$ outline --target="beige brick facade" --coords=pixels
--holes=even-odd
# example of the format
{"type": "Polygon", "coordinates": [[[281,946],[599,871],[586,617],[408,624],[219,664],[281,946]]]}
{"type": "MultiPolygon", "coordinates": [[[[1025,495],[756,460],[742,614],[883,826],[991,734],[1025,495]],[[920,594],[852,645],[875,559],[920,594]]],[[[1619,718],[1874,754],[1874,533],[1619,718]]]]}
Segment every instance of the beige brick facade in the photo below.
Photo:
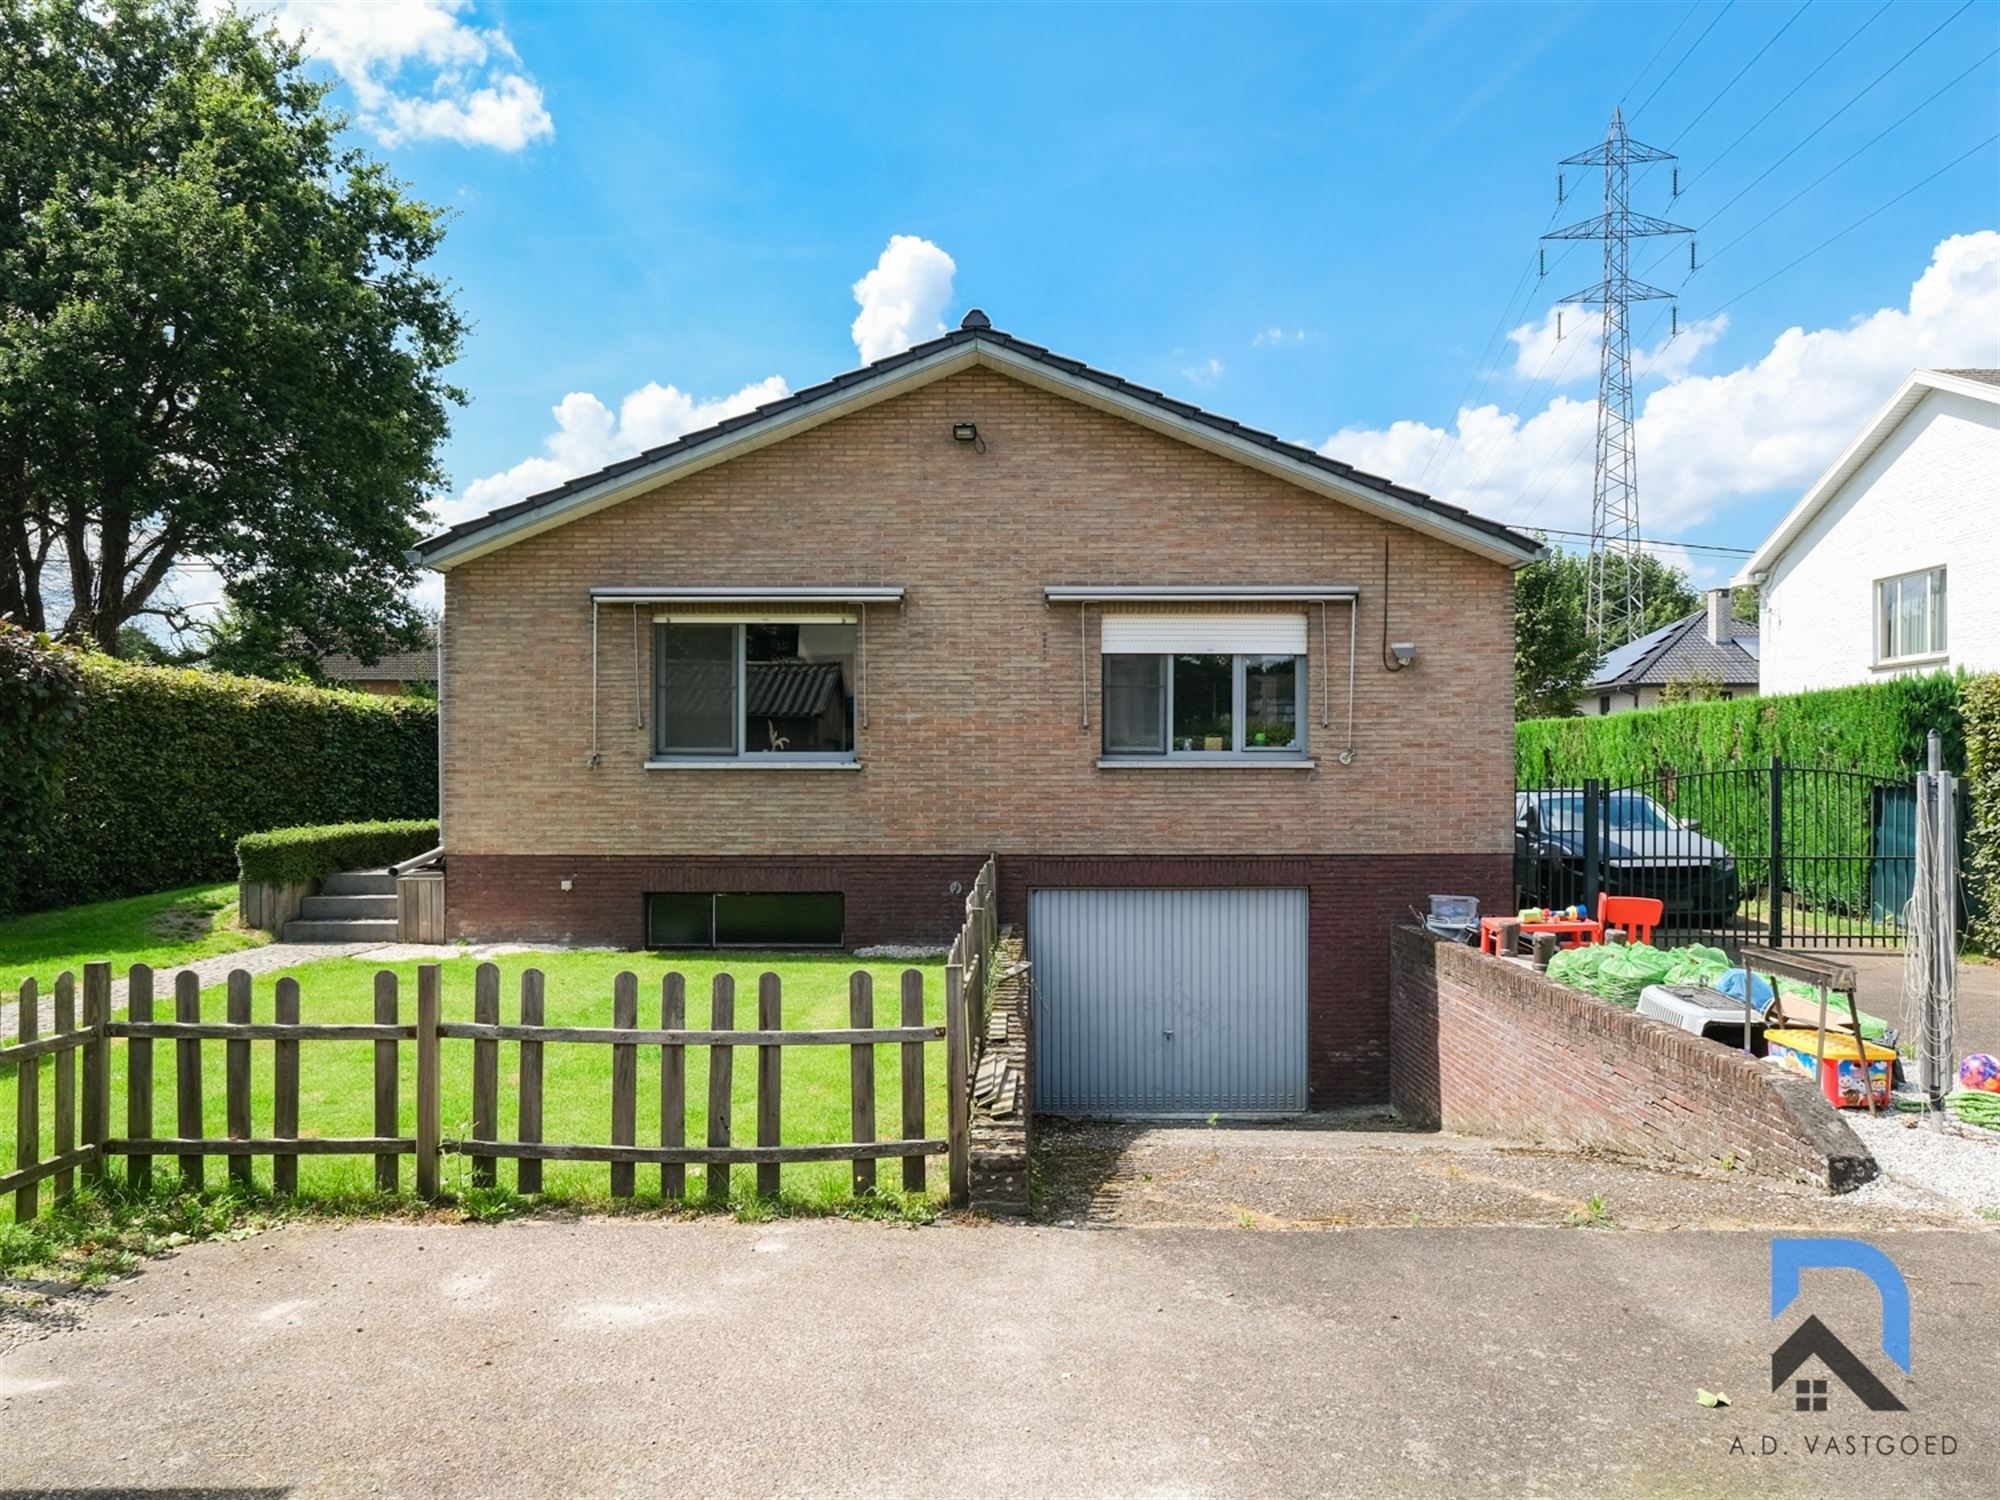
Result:
{"type": "Polygon", "coordinates": [[[1512,847],[1512,576],[1504,566],[988,369],[966,370],[455,567],[447,576],[443,695],[444,840],[450,854],[696,855],[907,854],[995,850],[1049,854],[1503,854],[1512,847]],[[1337,764],[1346,713],[1347,607],[1330,606],[1331,659],[1322,659],[1320,618],[1311,609],[1310,771],[1229,768],[1100,769],[1094,606],[1088,654],[1080,650],[1078,606],[1043,604],[1047,583],[1357,584],[1360,588],[1354,764],[1337,764]],[[596,767],[592,768],[591,586],[902,584],[907,605],[868,611],[860,769],[648,769],[651,610],[607,605],[599,618],[596,767]],[[1390,633],[1419,644],[1418,664],[1396,675],[1381,668],[1383,542],[1390,544],[1390,633]],[[953,421],[976,421],[986,452],[950,440],[953,421]]]}

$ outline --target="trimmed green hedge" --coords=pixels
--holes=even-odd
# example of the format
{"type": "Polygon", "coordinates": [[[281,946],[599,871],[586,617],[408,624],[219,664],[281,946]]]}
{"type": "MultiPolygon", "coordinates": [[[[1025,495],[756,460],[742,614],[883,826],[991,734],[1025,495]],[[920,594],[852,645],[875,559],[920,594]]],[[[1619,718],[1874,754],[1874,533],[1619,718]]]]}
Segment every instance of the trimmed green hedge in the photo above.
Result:
{"type": "Polygon", "coordinates": [[[1574,786],[1590,775],[1618,785],[1653,778],[1666,771],[1687,772],[1766,764],[1774,753],[1798,765],[1856,771],[1881,776],[1913,774],[1926,766],[1926,734],[1935,727],[1942,735],[1946,768],[1958,771],[1966,765],[1965,733],[1959,698],[1964,678],[1941,673],[1789,696],[1705,702],[1616,715],[1521,721],[1516,728],[1517,781],[1524,786],[1574,786]]]}
{"type": "Polygon", "coordinates": [[[439,844],[439,824],[434,820],[394,820],[278,829],[242,837],[235,843],[240,876],[244,881],[279,884],[309,881],[348,870],[384,868],[428,851],[439,844]]]}
{"type": "Polygon", "coordinates": [[[1968,678],[1961,697],[1965,729],[1966,773],[1970,785],[1971,825],[1963,837],[1966,853],[1963,874],[1969,935],[1988,954],[2000,953],[2000,674],[1968,678]]]}
{"type": "Polygon", "coordinates": [[[76,655],[82,712],[43,753],[60,763],[60,773],[23,842],[16,905],[25,910],[59,907],[236,876],[236,840],[264,830],[375,819],[435,818],[437,811],[437,705],[194,671],[138,666],[97,655],[76,655]]]}
{"type": "MultiPolygon", "coordinates": [[[[1875,777],[1909,777],[1927,766],[1927,733],[1940,732],[1945,769],[1968,774],[1972,808],[1963,881],[1972,934],[1989,952],[2000,948],[2000,677],[1935,674],[1789,696],[1706,702],[1617,715],[1522,721],[1516,727],[1517,781],[1524,786],[1577,786],[1588,776],[1616,786],[1656,782],[1671,811],[1700,818],[1703,833],[1718,840],[1753,870],[1768,858],[1769,820],[1764,794],[1703,800],[1700,772],[1765,768],[1775,753],[1794,766],[1856,772],[1875,777]]],[[[1851,807],[1813,804],[1795,810],[1811,826],[1786,832],[1787,849],[1865,850],[1880,814],[1865,784],[1854,784],[1851,807]]],[[[1788,865],[1785,887],[1828,909],[1866,913],[1873,896],[1864,866],[1806,859],[1788,865]]]]}

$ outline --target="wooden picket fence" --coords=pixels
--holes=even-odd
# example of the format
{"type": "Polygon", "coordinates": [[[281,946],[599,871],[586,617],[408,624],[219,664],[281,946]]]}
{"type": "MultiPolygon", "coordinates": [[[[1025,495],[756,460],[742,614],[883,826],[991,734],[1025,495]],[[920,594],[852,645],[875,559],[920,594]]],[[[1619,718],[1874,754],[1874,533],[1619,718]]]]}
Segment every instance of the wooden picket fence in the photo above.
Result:
{"type": "Polygon", "coordinates": [[[540,1192],[544,1161],[608,1162],[613,1196],[631,1196],[639,1164],[659,1164],[663,1197],[685,1197],[687,1166],[705,1167],[708,1196],[726,1196],[732,1165],[755,1164],[759,1195],[776,1196],[786,1163],[849,1161],[857,1193],[875,1187],[877,1161],[901,1159],[904,1188],[924,1188],[927,1155],[947,1156],[953,1206],[969,1199],[969,1028],[962,984],[947,983],[945,1025],[926,1024],[922,971],[902,975],[898,1025],[876,1025],[872,975],[850,975],[848,1028],[785,1030],[779,976],[760,976],[755,1027],[738,1027],[734,979],[714,977],[707,1027],[689,1028],[684,975],[663,976],[659,1028],[638,1026],[638,979],[628,971],[614,978],[611,1027],[546,1026],[544,976],[533,968],[520,975],[517,1023],[500,1021],[500,970],[485,963],[476,972],[472,1022],[442,1020],[440,969],[419,967],[414,1022],[403,1020],[397,975],[385,970],[375,975],[374,1023],[301,1023],[298,981],[277,981],[274,1022],[251,1022],[251,977],[239,969],[227,977],[225,1021],[200,1020],[200,981],[191,969],[174,976],[174,1020],[155,1020],[154,971],[138,964],[130,970],[126,1019],[111,1019],[111,966],[94,962],[83,969],[81,1018],[72,974],[55,981],[51,1034],[39,1035],[39,993],[31,980],[21,990],[19,1039],[0,1048],[0,1066],[17,1063],[17,1166],[0,1177],[0,1194],[14,1193],[17,1222],[39,1212],[40,1183],[52,1178],[58,1199],[72,1191],[76,1173],[101,1180],[109,1157],[124,1157],[130,1184],[149,1185],[155,1157],[176,1157],[183,1184],[200,1189],[208,1156],[226,1157],[230,1177],[248,1183],[254,1157],[270,1157],[275,1190],[295,1192],[299,1155],[372,1155],[378,1189],[397,1191],[402,1157],[413,1157],[417,1193],[436,1198],[445,1153],[468,1156],[474,1185],[495,1184],[499,1160],[514,1160],[520,1192],[540,1192]],[[299,1047],[328,1042],[373,1044],[373,1136],[300,1137],[299,1047]],[[612,1047],[609,1143],[544,1141],[544,1048],[550,1044],[612,1047]],[[782,1143],[783,1054],[796,1046],[849,1048],[851,1140],[830,1143],[782,1143]],[[441,1042],[448,1037],[472,1042],[472,1116],[465,1140],[442,1135],[441,1042]],[[901,1134],[879,1140],[875,1116],[875,1045],[901,1045],[901,1134]],[[637,1054],[642,1045],[660,1048],[660,1143],[637,1144],[637,1054]],[[735,1049],[756,1048],[756,1144],[737,1144],[731,1118],[735,1049]],[[226,1137],[203,1136],[202,1041],[223,1041],[226,1137]],[[686,1051],[708,1048],[707,1141],[686,1143],[686,1051]],[[152,1048],[161,1041],[176,1046],[175,1134],[156,1135],[152,1048]],[[945,1136],[926,1135],[925,1046],[944,1043],[949,1109],[945,1136]],[[273,1044],[272,1134],[253,1133],[251,1046],[273,1044]],[[520,1043],[516,1139],[500,1137],[499,1048],[500,1042],[520,1043]],[[127,1042],[125,1134],[112,1136],[110,1043],[127,1042]],[[416,1047],[415,1135],[400,1135],[400,1046],[416,1047]],[[52,1154],[41,1156],[41,1057],[54,1056],[52,1154]]]}

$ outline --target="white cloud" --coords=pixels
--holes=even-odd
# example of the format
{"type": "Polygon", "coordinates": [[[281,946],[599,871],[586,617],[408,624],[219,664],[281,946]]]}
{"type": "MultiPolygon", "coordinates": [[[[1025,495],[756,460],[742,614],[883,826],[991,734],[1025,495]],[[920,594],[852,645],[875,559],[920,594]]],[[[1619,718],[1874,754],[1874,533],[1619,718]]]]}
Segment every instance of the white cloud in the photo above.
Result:
{"type": "MultiPolygon", "coordinates": [[[[1637,423],[1642,518],[1648,531],[1668,535],[1703,522],[1745,498],[1804,487],[1826,467],[1913,367],[2000,366],[2000,232],[1985,230],[1942,240],[1903,307],[1886,307],[1835,329],[1786,329],[1759,359],[1727,373],[1697,376],[1690,367],[1721,335],[1727,322],[1712,318],[1682,329],[1681,339],[1634,358],[1645,378],[1668,377],[1644,398],[1637,423]]],[[[1332,435],[1320,451],[1501,519],[1566,527],[1588,525],[1596,402],[1560,393],[1533,413],[1502,412],[1496,404],[1461,409],[1451,430],[1405,420],[1381,429],[1349,428],[1332,435]]],[[[1552,319],[1515,332],[1516,367],[1532,373],[1554,332],[1552,319]]],[[[1565,318],[1565,333],[1591,352],[1582,367],[1595,374],[1595,330],[1574,330],[1565,318]]]]}
{"type": "Polygon", "coordinates": [[[541,90],[524,71],[518,54],[502,29],[478,26],[468,19],[472,0],[281,0],[272,17],[282,30],[300,37],[307,53],[332,67],[353,93],[360,123],[385,143],[437,139],[514,151],[554,132],[541,90]]]}
{"type": "Polygon", "coordinates": [[[951,300],[956,265],[951,256],[931,241],[912,235],[893,235],[873,268],[853,285],[853,294],[861,309],[850,330],[863,363],[872,363],[946,331],[941,317],[951,300]]]}
{"type": "Polygon", "coordinates": [[[439,526],[449,525],[592,472],[619,460],[788,395],[787,381],[775,374],[726,396],[698,400],[677,387],[650,382],[626,395],[616,413],[590,392],[571,392],[551,409],[557,426],[544,440],[545,452],[468,484],[461,496],[434,507],[439,526]]]}
{"type": "Polygon", "coordinates": [[[1304,329],[1287,330],[1275,325],[1260,331],[1254,335],[1251,341],[1253,347],[1267,347],[1290,343],[1302,342],[1307,338],[1304,329]]]}
{"type": "Polygon", "coordinates": [[[1184,378],[1197,385],[1210,385],[1220,378],[1225,371],[1225,367],[1219,359],[1209,357],[1183,367],[1180,372],[1184,378]]]}
{"type": "MultiPolygon", "coordinates": [[[[1530,380],[1541,379],[1557,385],[1585,378],[1596,379],[1603,325],[1601,312],[1576,306],[1551,307],[1540,322],[1521,325],[1507,335],[1515,347],[1514,373],[1530,380]]],[[[1653,346],[1633,351],[1635,373],[1643,371],[1645,378],[1674,380],[1687,374],[1701,353],[1718,342],[1730,325],[1726,313],[1680,327],[1678,333],[1663,335],[1653,346]]]]}

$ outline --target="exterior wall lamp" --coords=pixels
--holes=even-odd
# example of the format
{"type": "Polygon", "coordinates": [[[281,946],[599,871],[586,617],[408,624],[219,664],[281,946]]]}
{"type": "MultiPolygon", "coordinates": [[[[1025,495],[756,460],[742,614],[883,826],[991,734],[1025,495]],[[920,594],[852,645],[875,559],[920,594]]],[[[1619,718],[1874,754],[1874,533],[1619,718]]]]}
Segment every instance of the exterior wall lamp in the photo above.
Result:
{"type": "Polygon", "coordinates": [[[976,424],[971,422],[958,422],[953,424],[951,434],[955,442],[972,445],[976,452],[986,452],[986,442],[980,437],[976,424]]]}

